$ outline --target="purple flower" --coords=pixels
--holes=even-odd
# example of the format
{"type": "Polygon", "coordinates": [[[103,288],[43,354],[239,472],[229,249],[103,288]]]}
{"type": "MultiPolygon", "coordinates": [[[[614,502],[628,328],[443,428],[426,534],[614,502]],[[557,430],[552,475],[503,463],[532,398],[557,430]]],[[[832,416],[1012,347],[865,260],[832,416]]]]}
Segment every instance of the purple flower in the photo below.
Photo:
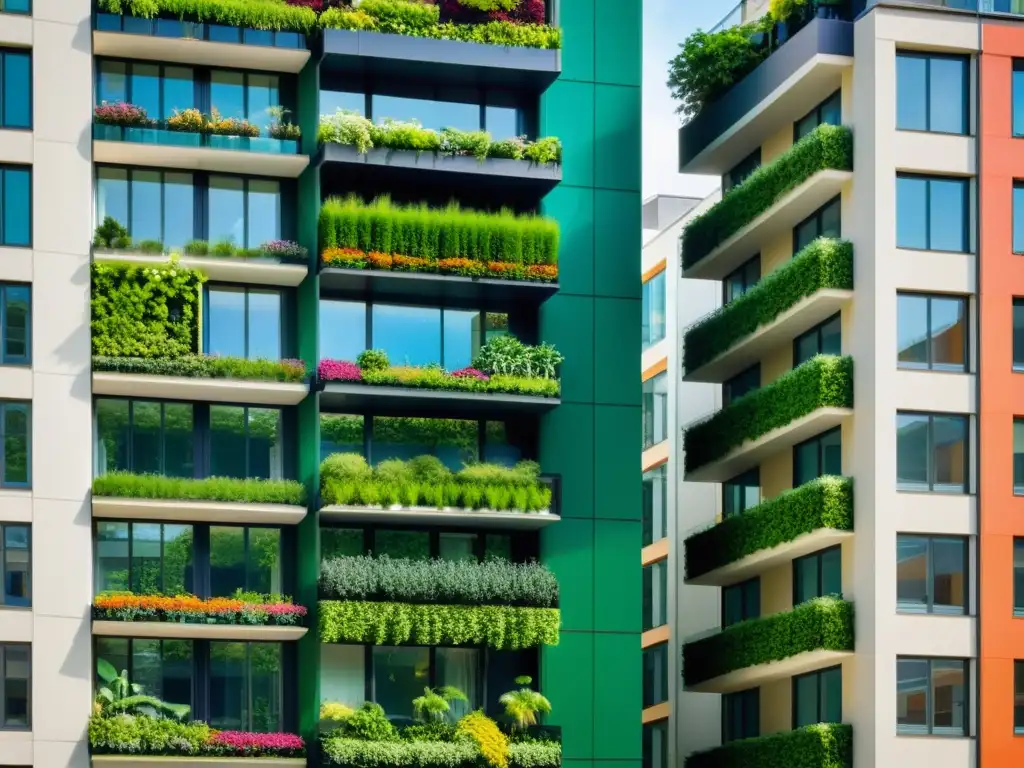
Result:
{"type": "Polygon", "coordinates": [[[327,381],[362,381],[362,373],[360,367],[352,362],[326,359],[321,361],[318,366],[318,375],[320,379],[327,381]]]}
{"type": "Polygon", "coordinates": [[[481,381],[489,381],[489,376],[481,371],[471,367],[467,367],[451,372],[452,377],[460,377],[475,378],[481,381]]]}
{"type": "Polygon", "coordinates": [[[307,249],[292,241],[284,240],[274,240],[263,243],[259,248],[265,256],[297,260],[305,260],[308,254],[307,249]]]}

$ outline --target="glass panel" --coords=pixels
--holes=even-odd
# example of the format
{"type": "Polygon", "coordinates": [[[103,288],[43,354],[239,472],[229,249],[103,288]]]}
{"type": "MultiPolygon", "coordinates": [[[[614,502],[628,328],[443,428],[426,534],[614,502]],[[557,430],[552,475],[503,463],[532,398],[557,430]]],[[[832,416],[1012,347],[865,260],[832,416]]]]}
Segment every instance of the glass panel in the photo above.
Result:
{"type": "Polygon", "coordinates": [[[760,487],[759,468],[754,468],[723,483],[723,516],[728,517],[741,513],[760,503],[760,487]]]}
{"type": "Polygon", "coordinates": [[[162,673],[160,698],[172,703],[192,705],[193,678],[193,642],[189,640],[169,640],[162,640],[161,652],[162,656],[162,673]]]}
{"type": "Polygon", "coordinates": [[[512,560],[512,547],[511,536],[507,534],[487,534],[485,538],[485,559],[491,559],[495,558],[505,560],[512,560]]]}
{"type": "Polygon", "coordinates": [[[243,478],[247,477],[246,442],[246,413],[244,407],[236,406],[210,405],[210,475],[216,477],[226,477],[243,478]]]}
{"type": "Polygon", "coordinates": [[[929,342],[928,335],[928,297],[899,293],[897,301],[898,314],[897,329],[898,362],[901,366],[916,367],[925,367],[928,363],[929,342]]]}
{"type": "Polygon", "coordinates": [[[420,560],[430,559],[430,537],[428,532],[388,530],[377,530],[374,534],[375,549],[371,554],[380,555],[386,555],[392,558],[406,558],[420,560]]]}
{"type": "MultiPolygon", "coordinates": [[[[193,70],[188,67],[164,66],[163,89],[163,105],[160,117],[165,120],[170,118],[176,113],[196,106],[193,70]]],[[[156,112],[150,115],[155,116],[156,112]]]]}
{"type": "Polygon", "coordinates": [[[820,560],[821,595],[842,595],[842,589],[841,548],[833,548],[821,553],[820,560]]]}
{"type": "Polygon", "coordinates": [[[936,608],[959,613],[966,612],[966,554],[963,540],[950,538],[937,538],[932,541],[933,562],[932,567],[934,576],[933,601],[936,608]]]}
{"type": "Polygon", "coordinates": [[[281,412],[276,409],[257,408],[251,407],[247,409],[248,431],[248,477],[267,479],[280,479],[284,477],[281,420],[281,412]]]}
{"type": "Polygon", "coordinates": [[[229,597],[237,590],[246,588],[246,552],[245,527],[210,526],[210,573],[211,595],[215,597],[229,597]]]}
{"type": "Polygon", "coordinates": [[[97,225],[101,223],[106,216],[111,216],[124,226],[128,221],[128,170],[101,167],[97,169],[97,194],[96,199],[97,225]]]}
{"type": "Polygon", "coordinates": [[[668,643],[663,643],[642,650],[642,669],[643,673],[642,684],[642,703],[645,708],[662,702],[667,699],[668,674],[667,661],[668,643]]]}
{"type": "Polygon", "coordinates": [[[474,533],[441,533],[439,535],[438,558],[444,560],[477,562],[477,557],[475,551],[478,535],[474,533]]]}
{"type": "Polygon", "coordinates": [[[2,358],[7,361],[27,361],[30,355],[29,336],[30,296],[30,287],[10,285],[2,289],[4,303],[3,312],[4,325],[3,330],[3,343],[2,358]]]}
{"type": "Polygon", "coordinates": [[[514,108],[489,105],[485,107],[485,123],[486,129],[496,140],[516,136],[521,134],[518,117],[518,110],[514,108]]]}
{"type": "Polygon", "coordinates": [[[184,243],[193,238],[194,226],[194,193],[192,175],[188,173],[176,173],[168,172],[164,174],[163,201],[163,241],[166,249],[177,249],[182,247],[184,243]]]}
{"type": "Polygon", "coordinates": [[[820,689],[819,693],[820,721],[830,723],[838,723],[842,721],[842,668],[835,668],[820,672],[820,689]]]}
{"type": "Polygon", "coordinates": [[[129,458],[129,401],[100,398],[96,400],[96,472],[101,475],[113,471],[130,469],[129,458]]]}
{"type": "Polygon", "coordinates": [[[246,296],[245,289],[235,288],[209,288],[208,293],[208,309],[209,345],[208,354],[229,357],[245,357],[246,326],[245,303],[246,296]]]}
{"type": "Polygon", "coordinates": [[[463,464],[478,460],[479,427],[476,421],[449,419],[388,417],[374,417],[372,424],[372,459],[374,464],[390,458],[408,459],[423,454],[436,455],[447,466],[454,471],[462,468],[463,464]]]}
{"type": "Polygon", "coordinates": [[[896,55],[897,114],[896,121],[898,129],[928,131],[927,102],[928,98],[927,79],[927,59],[919,56],[896,55]]]}
{"type": "Polygon", "coordinates": [[[819,213],[819,227],[817,237],[829,237],[836,238],[841,235],[841,204],[838,198],[825,205],[819,213]]]}
{"type": "Polygon", "coordinates": [[[242,642],[216,642],[209,642],[210,665],[209,680],[209,723],[211,727],[223,730],[248,730],[250,718],[250,698],[247,671],[247,644],[242,642]]]}
{"type": "Polygon", "coordinates": [[[445,309],[443,315],[443,366],[449,370],[456,370],[470,366],[475,350],[479,348],[478,341],[481,335],[481,313],[477,311],[472,311],[445,309]]]}
{"type": "Polygon", "coordinates": [[[282,355],[281,349],[282,301],[281,294],[276,291],[266,291],[250,290],[248,294],[248,358],[254,359],[280,360],[282,355]]]}
{"type": "Polygon", "coordinates": [[[841,354],[841,323],[840,316],[838,315],[823,323],[819,330],[820,340],[819,354],[836,355],[841,354]]]}
{"type": "Polygon", "coordinates": [[[131,575],[131,590],[138,594],[157,594],[163,591],[161,581],[161,527],[159,523],[145,523],[137,522],[132,525],[131,575]]]}
{"type": "Polygon", "coordinates": [[[128,101],[127,87],[126,66],[124,62],[101,60],[98,67],[97,78],[97,104],[123,102],[128,101]]]}
{"type": "Polygon", "coordinates": [[[337,414],[321,414],[320,419],[321,445],[321,459],[335,452],[347,452],[364,453],[364,416],[337,414]]]}
{"type": "Polygon", "coordinates": [[[1024,539],[1014,537],[1013,568],[1014,592],[1014,613],[1018,615],[1024,612],[1024,539]]]}
{"type": "Polygon", "coordinates": [[[133,171],[131,179],[131,221],[129,229],[133,240],[161,240],[162,235],[161,218],[162,207],[161,200],[161,173],[153,171],[133,171]]]}
{"type": "Polygon", "coordinates": [[[161,426],[161,404],[156,402],[132,401],[132,415],[131,468],[134,472],[161,474],[160,438],[161,426]]]}
{"type": "Polygon", "coordinates": [[[927,706],[929,679],[928,661],[913,659],[897,659],[897,728],[923,732],[928,727],[927,706]]]}
{"type": "Polygon", "coordinates": [[[249,73],[246,91],[248,99],[247,119],[254,125],[259,126],[262,132],[268,127],[271,121],[269,109],[280,104],[280,100],[277,75],[249,73]]]}
{"type": "Polygon", "coordinates": [[[30,128],[32,124],[31,104],[32,106],[31,59],[28,54],[6,52],[3,57],[3,125],[8,128],[30,128]]]}
{"type": "Polygon", "coordinates": [[[163,590],[165,594],[172,595],[191,593],[195,591],[192,574],[193,550],[193,529],[191,525],[163,524],[163,590]]]}
{"type": "Polygon", "coordinates": [[[209,240],[211,244],[228,241],[239,247],[244,246],[244,217],[245,213],[244,184],[243,179],[217,176],[210,176],[209,181],[209,240]]]}
{"type": "Polygon", "coordinates": [[[365,95],[361,93],[321,90],[319,94],[320,114],[334,116],[338,110],[351,111],[361,114],[365,112],[365,95]]]}
{"type": "Polygon", "coordinates": [[[0,427],[2,431],[4,444],[4,452],[2,465],[3,473],[2,480],[4,484],[25,485],[29,483],[30,468],[29,405],[11,403],[7,403],[2,406],[3,423],[0,427]]]}
{"type": "Polygon", "coordinates": [[[1015,368],[1020,367],[1024,367],[1024,300],[1014,300],[1013,305],[1013,363],[1015,368]]]}
{"type": "Polygon", "coordinates": [[[29,705],[29,695],[31,661],[30,656],[30,646],[21,644],[3,645],[5,678],[3,682],[3,703],[4,721],[2,725],[6,727],[26,727],[30,726],[29,705]]]}
{"type": "Polygon", "coordinates": [[[1014,492],[1020,494],[1024,494],[1024,420],[1020,419],[1015,419],[1013,423],[1013,476],[1014,492]]]}
{"type": "Polygon", "coordinates": [[[666,337],[666,301],[665,272],[662,271],[643,284],[642,293],[642,342],[645,349],[666,337]]]}
{"type": "Polygon", "coordinates": [[[929,115],[931,131],[962,134],[967,132],[966,96],[967,82],[967,69],[963,59],[955,58],[934,57],[929,60],[930,71],[929,86],[929,115]]]}
{"type": "Polygon", "coordinates": [[[249,528],[249,545],[246,560],[246,590],[265,594],[282,594],[281,578],[281,533],[280,529],[258,528],[249,528]]]}
{"type": "Polygon", "coordinates": [[[794,728],[815,724],[819,722],[819,704],[818,700],[819,688],[819,678],[817,674],[810,674],[794,678],[793,690],[795,699],[794,704],[794,728]]]}
{"type": "Polygon", "coordinates": [[[1024,135],[1024,68],[1015,63],[1012,76],[1012,128],[1014,137],[1024,135]]]}
{"type": "Polygon", "coordinates": [[[896,194],[897,247],[923,250],[928,248],[927,201],[928,186],[926,180],[919,178],[898,176],[896,182],[896,194]]]}
{"type": "Polygon", "coordinates": [[[514,466],[522,457],[522,453],[519,447],[510,443],[506,421],[486,421],[485,426],[484,461],[496,463],[506,466],[514,466]]]}
{"type": "MultiPolygon", "coordinates": [[[[416,98],[411,98],[371,94],[371,106],[374,122],[381,123],[386,118],[403,121],[417,120],[426,128],[437,130],[447,127],[470,131],[480,130],[480,106],[475,104],[416,98]]],[[[507,136],[491,133],[496,138],[507,138],[507,136]]]]}
{"type": "Polygon", "coordinates": [[[818,556],[808,556],[794,561],[794,605],[798,604],[819,596],[820,562],[818,556]]]}
{"type": "Polygon", "coordinates": [[[1014,661],[1014,730],[1018,733],[1024,732],[1024,662],[1018,661],[1014,661]]]}
{"type": "Polygon", "coordinates": [[[247,238],[245,247],[256,248],[267,242],[281,238],[281,202],[280,185],[278,181],[249,180],[248,191],[247,238]]]}
{"type": "Polygon", "coordinates": [[[668,768],[668,721],[659,721],[643,725],[643,735],[642,768],[668,768]]]}
{"type": "Polygon", "coordinates": [[[961,493],[966,492],[966,420],[956,416],[933,416],[934,463],[935,469],[934,490],[948,492],[961,493]]]}
{"type": "Polygon", "coordinates": [[[928,588],[928,538],[900,535],[897,539],[897,599],[898,607],[903,610],[927,610],[929,601],[928,588]]]}
{"type": "Polygon", "coordinates": [[[28,526],[6,525],[3,529],[3,603],[10,606],[27,607],[31,605],[30,575],[30,535],[28,526]]]}
{"type": "Polygon", "coordinates": [[[210,88],[212,109],[217,111],[223,118],[246,119],[244,81],[246,75],[237,72],[214,70],[211,73],[211,81],[210,88]]]}
{"type": "Polygon", "coordinates": [[[374,304],[372,308],[372,348],[386,351],[393,366],[421,366],[441,362],[441,310],[433,308],[374,304]]]}
{"type": "Polygon", "coordinates": [[[822,475],[842,475],[842,457],[841,430],[835,429],[822,436],[820,440],[821,448],[821,459],[822,463],[821,470],[822,475]]]}
{"type": "Polygon", "coordinates": [[[897,484],[900,488],[914,490],[928,490],[929,486],[928,470],[929,466],[928,445],[928,436],[929,428],[927,415],[898,413],[896,421],[897,439],[897,484]]]}
{"type": "Polygon", "coordinates": [[[723,383],[723,405],[728,405],[747,394],[760,388],[761,382],[761,374],[760,363],[757,363],[723,383]]]}
{"type": "Polygon", "coordinates": [[[133,639],[131,645],[132,667],[130,675],[131,682],[140,685],[144,694],[156,697],[161,697],[162,664],[160,649],[160,639],[133,639]]]}
{"type": "Polygon", "coordinates": [[[130,91],[132,103],[145,109],[148,115],[155,117],[160,114],[160,69],[159,65],[134,62],[130,66],[130,91]]]}
{"type": "Polygon", "coordinates": [[[647,546],[667,536],[667,520],[666,516],[667,498],[667,485],[666,468],[662,466],[643,474],[643,504],[642,508],[643,530],[643,546],[647,546]]]}
{"type": "Polygon", "coordinates": [[[423,693],[423,688],[429,684],[429,648],[405,648],[381,646],[374,646],[373,651],[373,700],[382,706],[392,718],[412,718],[412,700],[423,693]]]}
{"type": "Polygon", "coordinates": [[[959,251],[967,251],[966,236],[967,186],[964,181],[952,179],[930,179],[929,237],[931,250],[959,251]]]}
{"type": "Polygon", "coordinates": [[[3,171],[4,184],[2,197],[3,209],[3,245],[28,247],[31,243],[31,171],[8,168],[3,171]]]}
{"type": "Polygon", "coordinates": [[[454,701],[450,703],[450,718],[454,719],[473,711],[482,705],[480,662],[481,651],[477,649],[445,648],[436,648],[436,682],[438,686],[452,686],[463,692],[468,697],[468,702],[454,701]]]}
{"type": "Polygon", "coordinates": [[[951,730],[961,733],[965,727],[965,676],[964,663],[961,661],[936,659],[931,661],[932,685],[932,726],[935,731],[951,730]]]}
{"type": "Polygon", "coordinates": [[[320,535],[321,545],[321,561],[344,556],[358,556],[364,554],[364,538],[363,529],[321,528],[320,535]]]}
{"type": "Polygon", "coordinates": [[[193,477],[195,473],[193,451],[193,406],[188,404],[168,403],[164,405],[164,474],[173,477],[193,477]]]}
{"type": "Polygon", "coordinates": [[[819,467],[819,451],[820,447],[817,441],[813,440],[794,446],[794,487],[798,487],[820,476],[819,467]]]}
{"type": "Polygon", "coordinates": [[[96,564],[95,583],[97,592],[112,591],[125,591],[130,589],[129,578],[129,524],[125,522],[101,522],[96,523],[96,564]]]}
{"type": "MultiPolygon", "coordinates": [[[[130,640],[122,638],[95,637],[95,656],[97,660],[102,659],[108,661],[119,674],[130,667],[129,659],[130,655],[129,646],[130,640]]],[[[97,674],[95,680],[96,691],[106,684],[97,674]]]]}
{"type": "Polygon", "coordinates": [[[366,304],[359,302],[341,301],[322,299],[319,304],[320,344],[319,354],[321,359],[345,360],[354,362],[359,354],[366,349],[366,304]]]}
{"type": "Polygon", "coordinates": [[[794,343],[794,367],[798,366],[815,356],[819,354],[820,344],[819,329],[812,329],[812,330],[798,337],[794,343]]]}
{"type": "Polygon", "coordinates": [[[256,732],[265,733],[281,732],[282,728],[282,702],[283,698],[282,657],[282,647],[280,643],[250,643],[249,648],[250,659],[249,672],[251,677],[252,717],[251,729],[256,732]]]}

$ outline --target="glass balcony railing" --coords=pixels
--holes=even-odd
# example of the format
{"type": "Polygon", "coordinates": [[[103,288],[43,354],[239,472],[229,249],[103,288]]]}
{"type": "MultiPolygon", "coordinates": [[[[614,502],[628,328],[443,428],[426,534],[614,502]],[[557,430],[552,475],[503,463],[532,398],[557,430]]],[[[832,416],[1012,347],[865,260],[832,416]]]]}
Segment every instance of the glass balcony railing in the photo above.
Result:
{"type": "MultiPolygon", "coordinates": [[[[221,43],[252,45],[290,49],[305,49],[307,45],[306,36],[300,32],[263,30],[233,26],[193,22],[165,18],[149,19],[126,15],[97,13],[95,26],[97,32],[117,32],[165,38],[189,39],[221,43]]],[[[14,6],[29,5],[29,0],[3,0],[3,9],[7,10],[8,5],[14,6]]]]}
{"type": "Polygon", "coordinates": [[[299,142],[294,140],[284,140],[265,137],[229,136],[204,133],[195,133],[170,130],[163,127],[135,127],[99,124],[94,124],[93,139],[100,141],[116,141],[167,146],[203,148],[263,153],[268,154],[290,155],[299,154],[299,142]]]}

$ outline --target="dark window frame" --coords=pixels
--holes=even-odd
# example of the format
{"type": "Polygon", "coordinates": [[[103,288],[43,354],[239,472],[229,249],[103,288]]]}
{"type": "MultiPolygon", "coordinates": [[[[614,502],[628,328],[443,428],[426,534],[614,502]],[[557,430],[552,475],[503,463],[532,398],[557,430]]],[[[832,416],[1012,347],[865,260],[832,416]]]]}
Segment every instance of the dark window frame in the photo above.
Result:
{"type": "Polygon", "coordinates": [[[792,343],[792,356],[794,368],[808,361],[817,355],[826,354],[822,352],[823,342],[823,331],[826,326],[834,322],[838,321],[840,334],[840,347],[842,339],[842,320],[841,311],[832,315],[811,328],[795,337],[792,343]],[[818,350],[815,355],[800,361],[800,345],[802,341],[812,337],[815,339],[815,345],[818,350]]]}
{"type": "Polygon", "coordinates": [[[1018,697],[1024,694],[1024,661],[1017,659],[1014,662],[1014,722],[1013,731],[1015,735],[1024,735],[1024,701],[1017,703],[1018,697]]]}
{"type": "Polygon", "coordinates": [[[669,719],[661,719],[642,724],[642,761],[641,768],[669,768],[668,759],[668,746],[669,742],[668,733],[669,719]]]}
{"type": "Polygon", "coordinates": [[[34,210],[33,192],[34,188],[33,170],[32,166],[9,163],[1,163],[0,168],[0,201],[4,210],[0,210],[0,247],[32,249],[34,240],[33,234],[34,210]],[[7,187],[8,183],[7,174],[13,171],[27,174],[29,196],[26,204],[28,212],[28,243],[11,243],[7,241],[6,226],[7,187]]]}
{"type": "Polygon", "coordinates": [[[722,408],[726,407],[734,403],[743,397],[761,388],[761,365],[759,361],[739,372],[722,383],[722,408]],[[733,394],[733,388],[739,385],[741,389],[746,387],[742,393],[738,395],[733,394]],[[748,376],[752,381],[756,374],[757,386],[750,386],[750,382],[743,380],[748,376]]]}
{"type": "Polygon", "coordinates": [[[33,437],[33,411],[31,401],[7,400],[0,400],[0,488],[25,489],[31,489],[33,484],[32,461],[33,437]],[[26,483],[9,482],[4,479],[6,472],[6,446],[7,442],[6,427],[6,409],[10,406],[24,407],[26,415],[26,471],[27,479],[26,483]]]}
{"type": "MultiPolygon", "coordinates": [[[[0,79],[0,127],[5,130],[32,131],[34,127],[34,61],[31,49],[23,49],[8,47],[0,47],[0,73],[4,73],[0,79]],[[29,120],[28,125],[9,125],[7,118],[6,68],[8,56],[25,57],[28,61],[28,76],[29,80],[27,85],[28,101],[28,110],[29,120]]],[[[0,13],[7,12],[0,9],[0,13]]]]}
{"type": "Polygon", "coordinates": [[[27,523],[2,522],[0,526],[0,572],[5,582],[0,591],[0,606],[9,610],[29,610],[32,606],[33,561],[32,552],[33,548],[32,525],[27,523]],[[8,548],[6,544],[6,531],[12,528],[24,528],[27,535],[27,590],[27,605],[21,605],[11,604],[6,601],[7,590],[6,585],[6,580],[8,572],[8,548]]]}
{"type": "Polygon", "coordinates": [[[820,443],[826,438],[838,433],[840,437],[840,459],[842,459],[842,426],[837,426],[820,433],[808,439],[794,445],[791,450],[793,470],[792,484],[794,488],[804,485],[800,481],[800,476],[799,449],[812,443],[818,443],[818,450],[816,455],[817,467],[816,478],[824,477],[823,447],[820,443]]]}
{"type": "Polygon", "coordinates": [[[669,606],[667,594],[668,588],[668,559],[662,559],[647,564],[642,567],[642,608],[643,618],[642,631],[647,631],[660,627],[669,625],[669,606]],[[660,598],[656,598],[660,591],[660,598]],[[660,618],[660,622],[654,623],[660,618]]]}
{"type": "Polygon", "coordinates": [[[759,146],[750,153],[722,174],[721,180],[722,194],[724,196],[732,189],[743,183],[752,174],[762,166],[762,156],[761,147],[759,146]],[[738,170],[740,178],[736,179],[738,170]]]}
{"type": "MultiPolygon", "coordinates": [[[[909,416],[928,417],[926,450],[928,479],[927,488],[923,489],[916,485],[901,487],[898,476],[898,464],[896,490],[902,492],[957,494],[965,495],[970,493],[971,485],[970,465],[971,461],[971,425],[969,416],[958,413],[935,412],[906,410],[897,410],[897,419],[901,416],[909,416]],[[964,424],[964,441],[965,445],[963,463],[963,472],[964,482],[961,490],[953,491],[936,490],[935,471],[935,444],[934,425],[936,417],[943,418],[957,418],[964,424]]],[[[897,429],[897,456],[899,451],[899,434],[897,429]]]]}
{"type": "Polygon", "coordinates": [[[669,439],[669,420],[668,416],[669,394],[668,390],[669,386],[667,371],[663,371],[642,382],[641,414],[642,418],[642,450],[647,450],[669,439]],[[663,401],[661,420],[657,414],[657,406],[659,398],[663,401]],[[663,396],[658,389],[658,384],[663,384],[664,390],[663,396]],[[651,427],[648,433],[648,422],[651,427]],[[651,401],[648,409],[648,401],[651,401]]]}
{"type": "MultiPolygon", "coordinates": [[[[925,114],[926,128],[901,128],[898,123],[898,108],[896,112],[896,130],[922,133],[923,132],[957,136],[972,136],[970,104],[971,98],[970,57],[960,55],[898,49],[896,53],[896,72],[900,71],[897,63],[900,58],[925,60],[926,64],[925,71],[925,114]],[[965,127],[963,132],[953,132],[936,130],[931,127],[932,118],[931,89],[931,61],[937,59],[955,61],[961,64],[964,69],[964,88],[962,105],[965,127]]],[[[900,84],[897,74],[895,84],[897,102],[899,98],[900,84]]]]}
{"type": "Polygon", "coordinates": [[[642,518],[643,530],[643,546],[648,546],[667,537],[668,531],[667,497],[668,493],[667,463],[663,463],[645,471],[642,476],[643,490],[642,518]],[[651,509],[648,511],[648,482],[650,486],[651,509]],[[659,505],[656,497],[660,497],[660,521],[656,513],[659,505]]]}
{"type": "Polygon", "coordinates": [[[33,705],[32,685],[33,681],[32,658],[32,643],[0,642],[0,732],[8,731],[29,732],[33,729],[33,719],[32,715],[33,705]],[[26,718],[28,722],[24,725],[6,725],[7,720],[5,683],[7,679],[7,650],[12,647],[25,648],[28,652],[28,661],[29,667],[26,696],[27,708],[26,718]]]}
{"type": "Polygon", "coordinates": [[[760,736],[760,687],[754,687],[721,695],[721,739],[724,744],[736,741],[760,736]],[[740,702],[741,723],[739,728],[731,728],[731,703],[740,702]],[[746,723],[746,705],[753,701],[753,723],[746,723]],[[732,731],[740,731],[734,735],[732,731]]]}
{"type": "Polygon", "coordinates": [[[761,503],[760,467],[756,466],[727,480],[722,483],[722,515],[724,519],[743,514],[761,503]],[[749,482],[743,483],[744,478],[755,483],[758,488],[758,503],[750,506],[740,505],[743,507],[734,511],[729,511],[730,504],[727,502],[731,488],[748,488],[755,487],[749,482]]]}
{"type": "Polygon", "coordinates": [[[249,299],[250,293],[276,294],[280,299],[279,330],[280,346],[278,359],[282,360],[294,357],[295,349],[292,319],[296,310],[296,303],[294,290],[278,286],[230,283],[222,282],[207,282],[202,287],[202,309],[203,315],[202,332],[203,336],[202,341],[204,352],[210,348],[210,335],[212,315],[210,309],[210,292],[215,289],[223,292],[242,293],[244,297],[243,317],[245,325],[243,342],[247,359],[255,359],[248,357],[250,346],[249,299]]]}
{"type": "Polygon", "coordinates": [[[925,235],[926,241],[923,247],[904,245],[899,244],[899,207],[897,199],[896,212],[896,249],[930,251],[941,253],[972,253],[971,222],[971,179],[966,177],[897,172],[896,176],[897,198],[900,179],[919,180],[926,182],[925,203],[925,235]],[[964,194],[964,208],[962,212],[964,226],[961,233],[962,237],[960,248],[952,249],[935,247],[931,241],[932,199],[931,186],[933,181],[944,182],[956,182],[963,186],[964,194]]]}
{"type": "Polygon", "coordinates": [[[487,536],[508,537],[510,541],[511,561],[518,563],[539,559],[539,539],[528,532],[507,529],[474,527],[470,524],[439,529],[428,524],[417,525],[377,523],[355,524],[340,522],[325,522],[321,526],[321,530],[359,531],[362,535],[362,555],[377,555],[376,537],[377,531],[392,532],[426,533],[428,537],[429,559],[440,559],[440,539],[442,534],[473,534],[478,537],[474,545],[474,553],[479,562],[484,562],[487,552],[487,536]]]}
{"type": "Polygon", "coordinates": [[[813,108],[793,123],[793,143],[798,142],[803,136],[800,135],[800,127],[810,118],[815,119],[815,124],[811,131],[804,133],[804,137],[823,123],[823,113],[825,109],[834,106],[838,106],[841,125],[842,119],[842,89],[840,88],[824,99],[813,108]]]}
{"type": "MultiPolygon", "coordinates": [[[[840,674],[840,687],[842,683],[842,665],[840,664],[793,676],[791,680],[791,724],[793,728],[797,728],[799,703],[798,699],[798,681],[803,679],[816,678],[815,694],[816,700],[816,709],[818,717],[815,723],[842,722],[842,712],[839,719],[834,721],[827,720],[824,715],[824,703],[822,693],[822,678],[825,674],[838,670],[840,674]]],[[[840,709],[842,710],[842,697],[840,697],[840,709]]]]}
{"type": "MultiPolygon", "coordinates": [[[[949,535],[906,533],[897,533],[897,549],[901,539],[924,539],[927,543],[925,557],[927,601],[924,606],[900,601],[897,588],[896,613],[958,616],[969,615],[969,608],[971,584],[970,579],[970,554],[968,537],[949,535]],[[962,546],[964,570],[963,575],[964,606],[959,610],[954,606],[936,606],[934,591],[935,576],[934,547],[936,540],[956,541],[962,546]]],[[[898,567],[900,562],[897,560],[897,587],[899,579],[898,567]]]]}
{"type": "MultiPolygon", "coordinates": [[[[839,552],[840,558],[839,562],[840,570],[840,583],[842,583],[842,549],[840,543],[796,558],[792,562],[791,570],[792,578],[792,603],[794,607],[808,600],[828,596],[834,593],[825,594],[823,584],[823,556],[830,552],[839,552]],[[797,595],[798,585],[798,572],[800,563],[810,562],[812,560],[817,560],[817,584],[815,597],[799,600],[797,595]]],[[[836,596],[841,598],[843,593],[839,592],[836,596]]]]}
{"type": "Polygon", "coordinates": [[[728,274],[722,281],[722,303],[723,307],[736,300],[747,293],[761,281],[761,254],[758,253],[728,274]],[[738,295],[730,297],[729,292],[734,276],[738,276],[742,281],[744,287],[738,295]],[[752,281],[748,281],[749,275],[748,273],[752,267],[756,267],[757,277],[752,281]]]}
{"type": "Polygon", "coordinates": [[[924,365],[899,361],[899,349],[897,349],[897,367],[909,370],[922,370],[952,373],[969,373],[971,368],[969,352],[971,327],[970,322],[970,304],[967,296],[952,294],[937,294],[908,291],[897,291],[897,324],[899,324],[899,317],[898,304],[901,297],[921,298],[927,300],[927,321],[928,330],[927,335],[924,339],[929,360],[924,365]],[[964,328],[963,351],[964,365],[960,366],[941,363],[936,364],[932,359],[932,343],[933,339],[932,330],[932,304],[934,300],[955,301],[959,302],[963,310],[963,322],[964,328]]]}
{"type": "Polygon", "coordinates": [[[663,269],[642,283],[641,290],[642,332],[642,349],[646,350],[663,341],[667,336],[667,270],[663,269]],[[661,306],[666,315],[660,329],[661,336],[654,337],[654,326],[650,319],[653,312],[652,299],[657,291],[661,298],[661,306]],[[660,291],[657,290],[660,283],[660,291]]]}
{"type": "Polygon", "coordinates": [[[663,642],[641,649],[642,657],[642,705],[644,709],[669,701],[668,664],[668,642],[663,642]],[[654,660],[649,663],[647,659],[654,660]]]}
{"type": "Polygon", "coordinates": [[[761,618],[761,580],[759,576],[755,576],[724,587],[720,591],[721,628],[725,629],[736,624],[761,618]],[[726,598],[727,593],[734,592],[739,590],[742,597],[741,602],[743,617],[738,620],[727,623],[726,598]],[[757,597],[757,610],[756,615],[747,615],[747,599],[751,590],[757,597]]]}
{"type": "Polygon", "coordinates": [[[0,365],[9,366],[30,366],[32,361],[32,287],[30,283],[2,282],[0,286],[0,365]],[[28,310],[26,318],[26,356],[12,356],[7,353],[7,320],[8,302],[7,293],[10,288],[26,289],[28,293],[28,310]]]}
{"type": "Polygon", "coordinates": [[[901,726],[897,721],[896,726],[897,735],[939,736],[951,738],[962,738],[969,737],[971,733],[971,676],[970,659],[950,657],[933,657],[897,655],[897,673],[896,677],[897,695],[899,682],[898,661],[923,661],[928,663],[928,671],[926,687],[926,706],[925,711],[926,725],[923,729],[918,726],[901,726]],[[958,662],[962,664],[963,674],[963,729],[942,728],[937,731],[933,723],[934,716],[933,685],[934,674],[932,665],[936,662],[958,662]]]}
{"type": "Polygon", "coordinates": [[[813,223],[817,235],[809,240],[808,244],[821,237],[823,228],[823,218],[826,211],[834,206],[839,213],[840,233],[837,237],[841,236],[842,222],[842,200],[841,195],[836,195],[794,226],[792,230],[792,249],[794,256],[808,246],[800,246],[799,232],[805,225],[813,223]]]}

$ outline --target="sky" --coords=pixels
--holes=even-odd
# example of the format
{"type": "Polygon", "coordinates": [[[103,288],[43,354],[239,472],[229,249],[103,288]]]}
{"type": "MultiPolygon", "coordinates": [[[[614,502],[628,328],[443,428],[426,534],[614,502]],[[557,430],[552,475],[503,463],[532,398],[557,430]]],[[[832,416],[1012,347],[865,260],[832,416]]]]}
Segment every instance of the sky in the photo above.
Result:
{"type": "Polygon", "coordinates": [[[730,11],[738,0],[643,0],[644,9],[643,72],[643,168],[642,190],[644,199],[655,194],[672,194],[703,197],[713,191],[718,184],[717,177],[682,175],[678,173],[678,130],[681,117],[675,113],[676,105],[666,84],[669,60],[676,55],[680,43],[696,28],[710,29],[730,11]]]}

